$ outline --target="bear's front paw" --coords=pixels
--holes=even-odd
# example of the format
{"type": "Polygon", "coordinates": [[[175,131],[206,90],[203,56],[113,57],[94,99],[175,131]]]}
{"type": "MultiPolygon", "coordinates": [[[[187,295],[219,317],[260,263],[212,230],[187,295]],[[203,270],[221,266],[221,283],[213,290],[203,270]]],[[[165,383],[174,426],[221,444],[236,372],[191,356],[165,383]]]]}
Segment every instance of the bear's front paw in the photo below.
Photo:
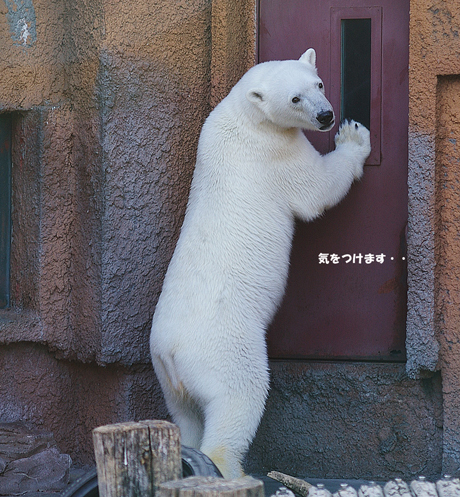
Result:
{"type": "Polygon", "coordinates": [[[359,145],[363,153],[366,159],[370,153],[371,149],[370,140],[370,134],[369,130],[359,123],[352,120],[346,121],[341,124],[338,132],[335,137],[335,142],[336,146],[348,143],[353,143],[359,145]]]}
{"type": "Polygon", "coordinates": [[[336,147],[347,145],[353,145],[353,147],[356,151],[356,164],[354,174],[354,178],[359,179],[362,175],[364,162],[371,152],[370,133],[368,129],[359,123],[351,120],[342,123],[335,137],[335,141],[336,147]]]}

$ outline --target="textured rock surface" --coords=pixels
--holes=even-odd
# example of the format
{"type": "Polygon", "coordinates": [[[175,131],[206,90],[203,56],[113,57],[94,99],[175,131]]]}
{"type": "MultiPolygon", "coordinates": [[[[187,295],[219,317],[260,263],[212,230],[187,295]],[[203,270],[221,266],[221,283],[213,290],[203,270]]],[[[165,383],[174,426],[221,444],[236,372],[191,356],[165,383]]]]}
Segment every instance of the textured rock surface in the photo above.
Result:
{"type": "MultiPolygon", "coordinates": [[[[436,176],[436,139],[438,131],[437,115],[439,94],[438,76],[460,74],[460,61],[457,55],[458,38],[460,29],[460,5],[453,0],[433,2],[425,0],[411,2],[410,27],[410,56],[409,79],[410,92],[409,127],[409,173],[408,272],[407,366],[410,376],[423,376],[424,372],[440,369],[438,336],[436,327],[442,318],[437,310],[436,266],[440,261],[436,257],[436,245],[445,238],[444,231],[437,226],[436,215],[439,199],[436,192],[443,188],[436,176]]],[[[460,360],[450,368],[460,371],[460,360]]],[[[453,103],[457,115],[459,110],[457,101],[453,103]]]]}
{"type": "Polygon", "coordinates": [[[247,458],[246,471],[260,475],[275,469],[284,473],[313,478],[359,478],[375,480],[385,480],[397,476],[408,478],[422,474],[435,478],[441,473],[442,412],[442,397],[440,375],[424,380],[412,380],[406,376],[404,364],[338,363],[303,363],[271,361],[271,388],[265,414],[247,458]]]}
{"type": "Polygon", "coordinates": [[[0,423],[0,457],[7,463],[19,459],[27,458],[39,452],[52,448],[56,448],[56,443],[51,433],[41,432],[28,428],[24,423],[18,422],[0,423]]]}
{"type": "Polygon", "coordinates": [[[460,191],[458,183],[460,175],[460,160],[458,147],[460,143],[460,121],[458,117],[460,109],[460,76],[438,78],[437,95],[438,102],[436,151],[437,159],[437,241],[435,253],[437,254],[436,279],[436,313],[441,354],[440,361],[443,377],[444,433],[443,441],[444,447],[444,471],[460,477],[460,325],[460,297],[459,290],[460,268],[460,246],[458,242],[460,223],[460,191]]]}
{"type": "Polygon", "coordinates": [[[70,467],[72,462],[70,456],[61,453],[56,449],[48,449],[27,458],[14,461],[8,464],[6,469],[0,476],[0,495],[19,495],[28,492],[56,492],[64,490],[69,482],[70,467]]]}
{"type": "Polygon", "coordinates": [[[408,272],[407,371],[413,377],[422,376],[427,371],[442,370],[444,403],[443,472],[460,475],[460,428],[458,420],[460,389],[460,333],[458,323],[458,281],[460,277],[460,254],[458,250],[459,209],[458,186],[459,157],[458,144],[460,137],[458,116],[460,111],[459,88],[460,60],[458,56],[458,41],[460,30],[460,4],[454,0],[436,1],[423,0],[411,3],[409,85],[410,83],[409,174],[408,272]]]}
{"type": "Polygon", "coordinates": [[[70,455],[60,453],[53,438],[52,434],[31,429],[24,424],[19,422],[0,424],[0,495],[17,495],[29,492],[51,492],[63,490],[69,482],[71,461],[70,455]]]}
{"type": "Polygon", "coordinates": [[[186,204],[200,128],[210,109],[211,49],[210,41],[211,1],[201,0],[140,4],[136,2],[25,0],[0,7],[0,69],[0,110],[14,111],[13,182],[12,299],[14,312],[5,312],[0,327],[0,343],[29,340],[49,344],[61,357],[88,362],[133,364],[149,362],[148,339],[151,318],[164,273],[173,249],[186,204]],[[19,6],[30,33],[24,44],[16,33],[19,6]]]}
{"type": "Polygon", "coordinates": [[[14,344],[3,348],[0,358],[0,419],[7,423],[20,419],[28,422],[40,431],[51,431],[61,451],[70,455],[75,464],[94,464],[94,455],[91,431],[95,427],[116,422],[137,419],[165,419],[167,413],[153,369],[150,365],[140,365],[127,368],[113,366],[101,367],[94,364],[84,364],[74,361],[58,360],[47,351],[46,347],[35,344],[14,344]]]}

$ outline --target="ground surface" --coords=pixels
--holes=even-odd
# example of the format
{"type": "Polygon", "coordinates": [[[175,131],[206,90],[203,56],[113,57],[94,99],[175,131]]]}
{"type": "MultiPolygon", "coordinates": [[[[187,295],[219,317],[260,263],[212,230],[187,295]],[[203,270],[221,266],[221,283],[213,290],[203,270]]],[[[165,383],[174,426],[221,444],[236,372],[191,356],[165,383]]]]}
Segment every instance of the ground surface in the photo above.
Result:
{"type": "MultiPolygon", "coordinates": [[[[323,483],[328,490],[332,493],[336,492],[339,488],[341,483],[346,483],[358,490],[360,486],[370,482],[363,480],[326,479],[307,479],[308,482],[316,486],[319,483],[323,483]]],[[[266,497],[271,497],[283,485],[278,482],[265,476],[257,475],[251,475],[256,478],[261,479],[264,483],[266,497]]],[[[34,492],[32,493],[22,494],[21,497],[59,497],[62,493],[50,493],[34,492]]],[[[77,480],[80,477],[85,474],[85,470],[76,469],[72,471],[71,478],[71,484],[77,480]]],[[[382,483],[381,481],[376,483],[382,483]]]]}

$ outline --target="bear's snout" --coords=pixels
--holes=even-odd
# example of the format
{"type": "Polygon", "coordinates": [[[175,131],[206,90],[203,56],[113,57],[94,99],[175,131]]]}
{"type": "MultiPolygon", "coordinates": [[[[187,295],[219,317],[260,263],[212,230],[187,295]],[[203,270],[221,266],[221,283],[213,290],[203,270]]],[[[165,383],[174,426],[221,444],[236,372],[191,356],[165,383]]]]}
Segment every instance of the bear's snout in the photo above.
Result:
{"type": "Polygon", "coordinates": [[[319,130],[324,130],[330,127],[334,122],[334,115],[332,111],[328,110],[329,111],[323,111],[317,114],[316,118],[318,122],[322,125],[319,130]]]}

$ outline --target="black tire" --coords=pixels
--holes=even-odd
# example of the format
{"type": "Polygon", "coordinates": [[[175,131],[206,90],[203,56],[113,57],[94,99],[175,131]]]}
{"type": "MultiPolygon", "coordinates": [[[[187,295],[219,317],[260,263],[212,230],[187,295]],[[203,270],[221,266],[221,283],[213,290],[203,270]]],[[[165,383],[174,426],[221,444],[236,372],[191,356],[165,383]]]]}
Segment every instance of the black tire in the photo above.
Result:
{"type": "Polygon", "coordinates": [[[97,473],[96,468],[93,468],[84,475],[76,480],[70,487],[63,492],[61,497],[99,497],[99,491],[98,486],[97,473]]]}
{"type": "MultiPolygon", "coordinates": [[[[182,474],[183,478],[191,476],[209,476],[222,477],[221,473],[209,457],[198,450],[190,447],[182,446],[181,450],[182,454],[182,474]]],[[[97,474],[96,468],[93,468],[84,475],[75,481],[68,489],[63,492],[61,497],[99,497],[97,474]]]]}
{"type": "Polygon", "coordinates": [[[209,476],[222,477],[222,474],[210,458],[198,450],[187,446],[182,446],[182,474],[183,478],[191,476],[209,476]]]}

